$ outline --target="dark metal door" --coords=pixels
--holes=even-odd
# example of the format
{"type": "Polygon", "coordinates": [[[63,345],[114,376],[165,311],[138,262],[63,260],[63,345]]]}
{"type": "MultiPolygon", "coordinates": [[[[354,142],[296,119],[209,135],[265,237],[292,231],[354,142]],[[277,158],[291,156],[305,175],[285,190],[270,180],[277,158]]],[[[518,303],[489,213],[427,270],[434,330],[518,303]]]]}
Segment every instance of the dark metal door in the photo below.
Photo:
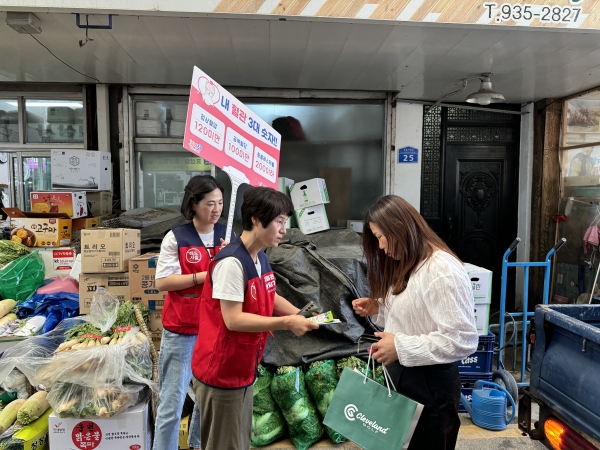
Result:
{"type": "Polygon", "coordinates": [[[517,208],[515,196],[515,151],[514,144],[464,144],[448,144],[446,148],[443,209],[444,213],[443,235],[446,241],[462,260],[493,271],[493,294],[494,304],[499,304],[502,258],[505,251],[516,235],[517,221],[517,208]]]}

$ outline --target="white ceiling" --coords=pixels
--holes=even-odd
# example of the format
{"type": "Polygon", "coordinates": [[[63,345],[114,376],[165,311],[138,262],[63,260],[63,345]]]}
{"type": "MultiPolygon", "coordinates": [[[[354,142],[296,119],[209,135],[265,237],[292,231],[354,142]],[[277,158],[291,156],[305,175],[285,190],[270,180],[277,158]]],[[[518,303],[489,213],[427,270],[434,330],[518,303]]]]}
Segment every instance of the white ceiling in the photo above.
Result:
{"type": "MultiPolygon", "coordinates": [[[[77,28],[74,14],[35,14],[40,18],[43,33],[35,36],[59,57],[78,70],[105,83],[188,85],[190,81],[193,65],[197,65],[223,85],[282,88],[400,91],[403,99],[437,100],[460,84],[460,79],[489,71],[493,72],[494,89],[504,94],[509,102],[521,102],[568,95],[600,85],[600,34],[592,31],[483,27],[462,27],[427,24],[405,24],[362,21],[335,21],[288,19],[202,17],[188,18],[150,16],[114,16],[113,30],[89,30],[93,40],[80,49],[78,41],[85,38],[85,31],[77,28]]],[[[55,82],[96,82],[66,67],[30,36],[19,34],[5,24],[5,13],[0,13],[0,81],[55,82]]],[[[461,101],[480,86],[474,82],[462,93],[446,101],[461,101]]],[[[90,23],[106,22],[106,16],[90,17],[90,23]]]]}

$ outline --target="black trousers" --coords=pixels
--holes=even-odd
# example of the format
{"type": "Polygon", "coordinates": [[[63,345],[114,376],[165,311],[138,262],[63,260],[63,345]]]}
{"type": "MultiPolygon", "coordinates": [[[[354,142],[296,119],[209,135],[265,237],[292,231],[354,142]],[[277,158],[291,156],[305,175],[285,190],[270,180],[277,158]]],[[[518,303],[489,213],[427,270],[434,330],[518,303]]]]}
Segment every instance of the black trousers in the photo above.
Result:
{"type": "Polygon", "coordinates": [[[398,392],[424,405],[424,408],[410,443],[409,450],[455,450],[460,423],[458,412],[461,386],[457,363],[412,367],[404,367],[397,361],[386,367],[398,392]]]}

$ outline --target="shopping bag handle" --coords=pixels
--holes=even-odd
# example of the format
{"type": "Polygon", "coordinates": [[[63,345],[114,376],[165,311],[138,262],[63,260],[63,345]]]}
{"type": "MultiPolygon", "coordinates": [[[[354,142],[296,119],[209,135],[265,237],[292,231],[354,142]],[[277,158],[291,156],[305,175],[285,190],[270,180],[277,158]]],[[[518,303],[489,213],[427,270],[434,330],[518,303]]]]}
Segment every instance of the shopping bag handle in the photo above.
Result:
{"type": "MultiPolygon", "coordinates": [[[[372,372],[375,377],[375,360],[372,356],[374,352],[373,351],[373,343],[368,352],[369,356],[368,357],[367,366],[364,372],[364,379],[363,384],[367,384],[368,373],[371,362],[372,362],[372,372]]],[[[396,392],[396,388],[391,380],[391,378],[385,366],[382,363],[382,369],[387,389],[388,389],[388,397],[392,397],[390,386],[391,385],[396,392]]]]}

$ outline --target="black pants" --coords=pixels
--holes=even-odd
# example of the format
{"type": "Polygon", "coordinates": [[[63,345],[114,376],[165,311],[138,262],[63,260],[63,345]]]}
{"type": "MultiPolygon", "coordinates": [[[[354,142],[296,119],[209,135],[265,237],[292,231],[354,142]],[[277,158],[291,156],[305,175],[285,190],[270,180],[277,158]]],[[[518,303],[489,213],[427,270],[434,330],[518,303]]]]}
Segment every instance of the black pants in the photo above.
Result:
{"type": "Polygon", "coordinates": [[[404,367],[397,361],[386,367],[398,392],[424,405],[424,408],[410,443],[409,450],[451,450],[455,449],[460,423],[458,412],[461,386],[457,363],[415,367],[404,367]]]}

